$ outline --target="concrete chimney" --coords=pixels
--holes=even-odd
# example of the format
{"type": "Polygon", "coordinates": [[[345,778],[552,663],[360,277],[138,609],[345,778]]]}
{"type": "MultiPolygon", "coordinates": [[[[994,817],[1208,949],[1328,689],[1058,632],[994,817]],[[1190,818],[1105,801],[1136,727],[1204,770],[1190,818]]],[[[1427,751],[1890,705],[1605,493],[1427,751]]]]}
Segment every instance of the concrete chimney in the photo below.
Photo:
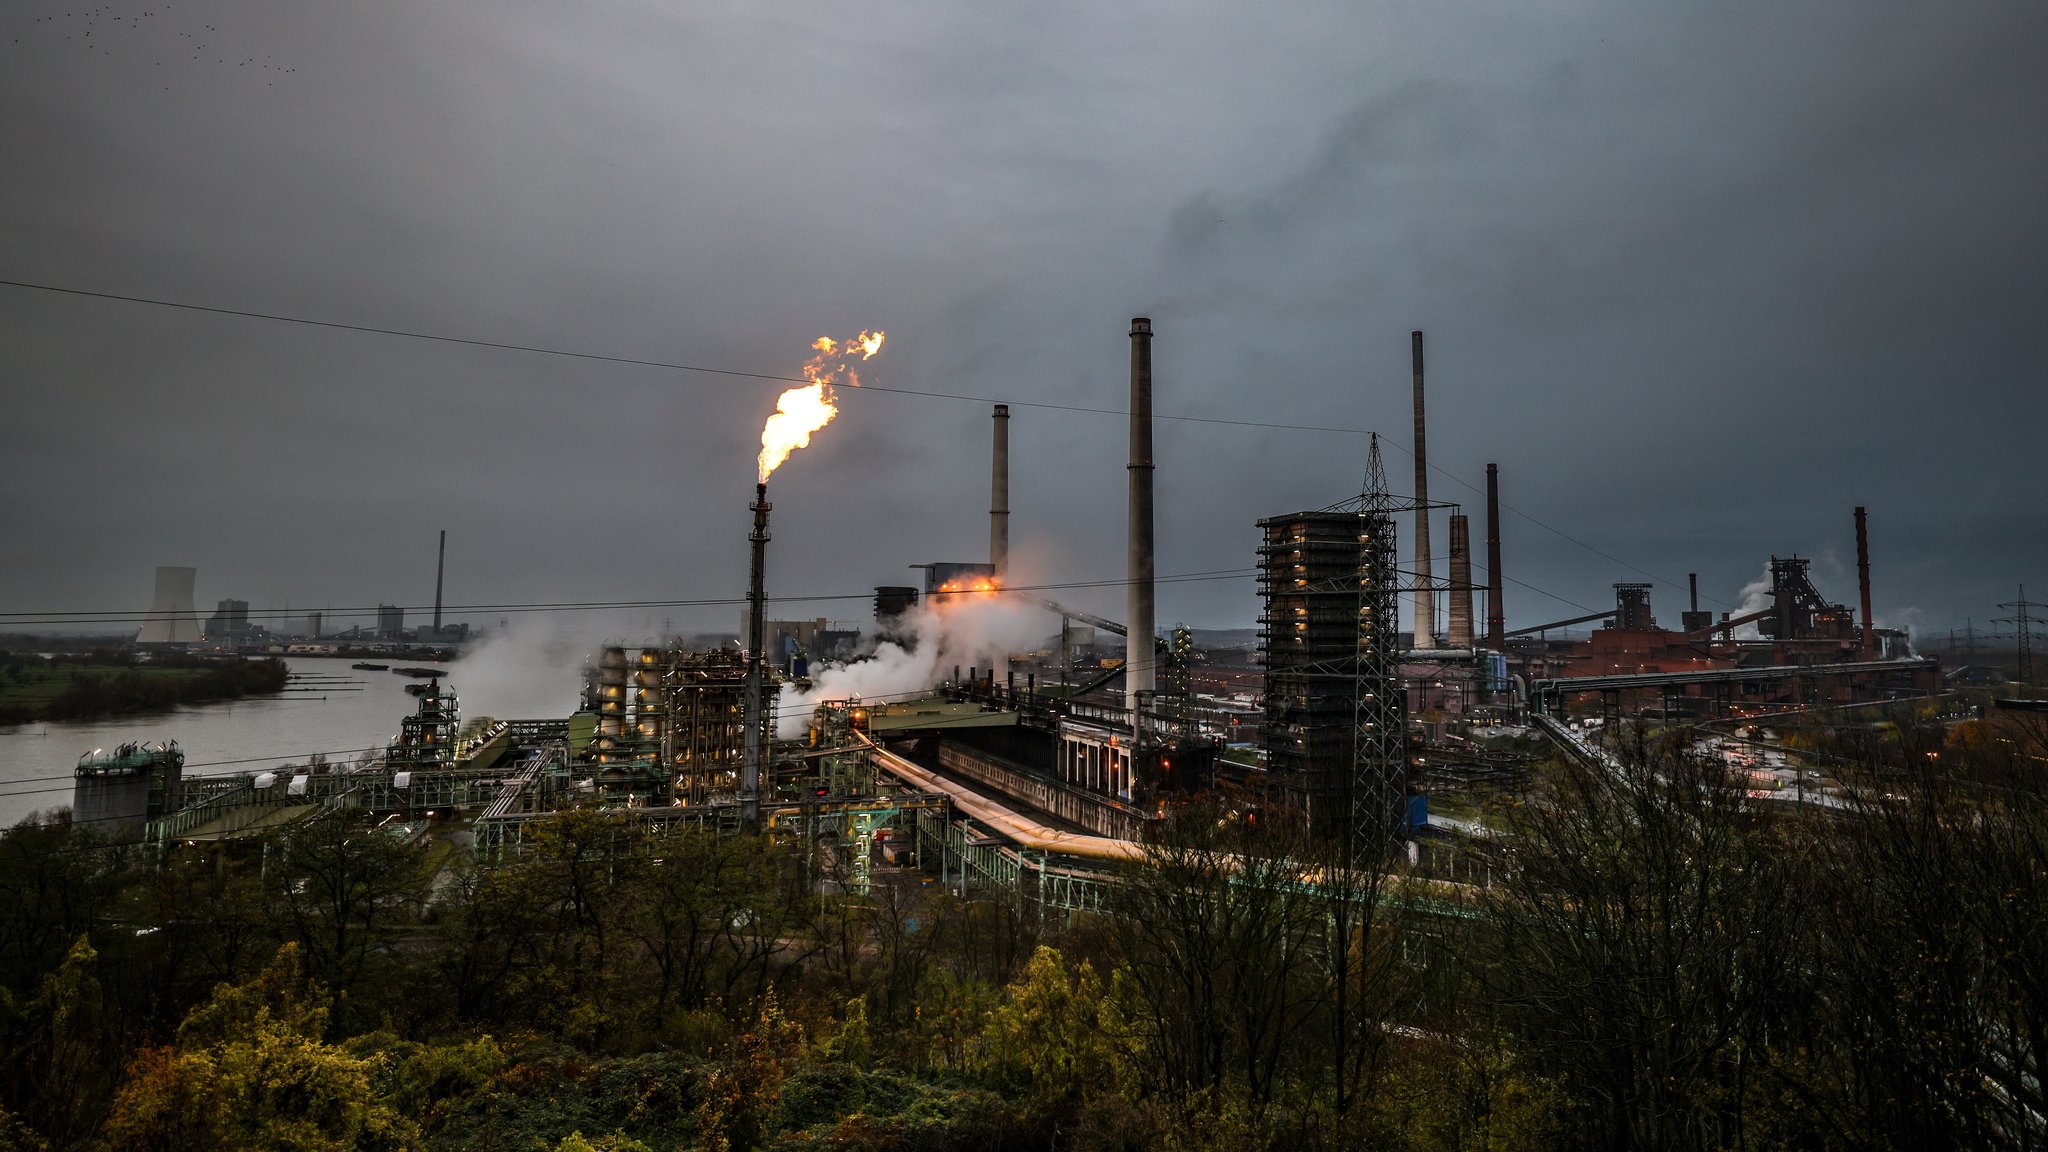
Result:
{"type": "Polygon", "coordinates": [[[1448,609],[1448,645],[1452,648],[1470,648],[1474,644],[1473,595],[1468,517],[1461,513],[1450,516],[1449,559],[1450,602],[1448,609]]]}
{"type": "Polygon", "coordinates": [[[1423,332],[1413,331],[1411,340],[1413,379],[1415,490],[1416,507],[1415,560],[1416,587],[1414,605],[1414,647],[1432,650],[1438,646],[1435,631],[1431,554],[1430,513],[1428,509],[1423,332]]]}
{"type": "Polygon", "coordinates": [[[439,532],[439,552],[437,560],[437,571],[433,629],[435,639],[439,641],[442,625],[442,606],[443,578],[445,567],[445,552],[446,534],[444,529],[439,532]]]}
{"type": "Polygon", "coordinates": [[[1149,318],[1137,317],[1131,323],[1130,411],[1128,480],[1127,637],[1125,688],[1131,714],[1135,753],[1143,734],[1142,707],[1157,687],[1154,648],[1155,618],[1155,568],[1153,478],[1151,324],[1149,318]]]}
{"type": "Polygon", "coordinates": [[[765,497],[766,484],[757,483],[757,497],[751,508],[753,512],[753,530],[750,534],[750,561],[747,665],[746,670],[745,725],[741,787],[741,814],[744,821],[751,824],[758,819],[760,790],[769,720],[764,663],[765,596],[764,591],[765,545],[770,540],[768,514],[772,507],[765,497]]]}
{"type": "Polygon", "coordinates": [[[1866,509],[1859,505],[1854,512],[1862,618],[1861,643],[1866,654],[1876,650],[1872,612],[1866,509]]]}
{"type": "Polygon", "coordinates": [[[1487,529],[1488,605],[1487,646],[1496,651],[1504,651],[1505,623],[1502,593],[1504,581],[1501,572],[1501,551],[1497,464],[1487,464],[1487,529]]]}
{"type": "Polygon", "coordinates": [[[1009,501],[1009,417],[1007,404],[995,404],[993,412],[993,447],[992,470],[990,560],[998,587],[1004,582],[1007,569],[1009,501]]]}

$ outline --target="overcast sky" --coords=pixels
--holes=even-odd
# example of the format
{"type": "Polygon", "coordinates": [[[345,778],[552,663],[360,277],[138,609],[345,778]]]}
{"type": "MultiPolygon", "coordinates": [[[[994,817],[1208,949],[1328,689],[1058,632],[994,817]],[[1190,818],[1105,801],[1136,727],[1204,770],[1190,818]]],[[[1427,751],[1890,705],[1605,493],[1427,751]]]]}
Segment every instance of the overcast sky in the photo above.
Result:
{"type": "MultiPolygon", "coordinates": [[[[1124,406],[1130,316],[1153,317],[1160,413],[1386,432],[1394,487],[1410,490],[1408,330],[1428,335],[1433,498],[1465,502],[1480,541],[1484,464],[1502,469],[1505,519],[1509,620],[1531,624],[1611,603],[1610,583],[1656,576],[1659,620],[1674,624],[1692,570],[1710,607],[1732,606],[1774,553],[1812,555],[1822,591],[1855,601],[1852,506],[1869,506],[1878,620],[1937,632],[1987,618],[2027,580],[2048,600],[2048,483],[2038,454],[2048,422],[2048,11],[2036,1],[1774,3],[888,4],[446,0],[432,4],[10,0],[0,24],[0,279],[632,358],[793,375],[815,336],[888,331],[871,383],[1011,402],[1015,577],[1044,583],[1121,578],[1125,431],[1121,418],[1030,405],[1124,406]]],[[[201,605],[229,595],[272,609],[431,602],[436,529],[448,529],[450,603],[729,598],[744,592],[753,457],[777,384],[254,320],[0,286],[0,611],[141,609],[155,564],[196,565],[201,605]]],[[[775,476],[770,595],[853,594],[914,577],[907,564],[986,556],[988,403],[868,392],[775,476]]],[[[1157,428],[1161,574],[1248,568],[1259,517],[1334,503],[1359,490],[1364,436],[1168,421],[1157,428]]],[[[1159,620],[1242,627],[1258,610],[1252,580],[1166,584],[1159,620]]],[[[735,608],[629,612],[603,628],[736,628],[735,608]]],[[[853,598],[785,613],[861,619],[869,605],[853,598]]],[[[1115,588],[1063,595],[1121,615],[1115,588]]]]}

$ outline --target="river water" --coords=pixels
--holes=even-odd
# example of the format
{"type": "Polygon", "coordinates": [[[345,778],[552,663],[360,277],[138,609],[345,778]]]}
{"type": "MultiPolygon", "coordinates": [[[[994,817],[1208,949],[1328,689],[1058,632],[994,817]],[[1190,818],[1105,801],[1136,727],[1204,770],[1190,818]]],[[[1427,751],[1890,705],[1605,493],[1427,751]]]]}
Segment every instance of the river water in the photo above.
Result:
{"type": "MultiPolygon", "coordinates": [[[[82,754],[132,741],[177,740],[185,754],[187,776],[263,769],[324,752],[330,760],[350,760],[372,747],[381,748],[396,735],[402,718],[415,710],[417,700],[403,691],[414,679],[384,671],[350,670],[350,660],[292,657],[285,662],[297,678],[283,694],[89,722],[53,722],[0,728],[0,826],[10,825],[34,812],[71,804],[72,771],[82,754]]],[[[410,666],[425,666],[419,661],[400,661],[410,666]]]]}

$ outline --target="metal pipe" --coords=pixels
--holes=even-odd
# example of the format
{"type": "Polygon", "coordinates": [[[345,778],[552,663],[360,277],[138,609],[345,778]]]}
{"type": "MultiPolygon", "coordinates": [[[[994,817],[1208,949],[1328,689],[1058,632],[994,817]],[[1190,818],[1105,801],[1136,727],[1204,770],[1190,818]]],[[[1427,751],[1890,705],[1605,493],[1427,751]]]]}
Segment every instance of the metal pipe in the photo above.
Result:
{"type": "Polygon", "coordinates": [[[769,539],[768,514],[772,506],[767,502],[765,481],[757,484],[756,501],[750,506],[754,514],[752,531],[749,536],[751,548],[749,599],[748,655],[745,706],[745,737],[741,784],[741,817],[750,824],[758,821],[760,792],[768,719],[767,687],[764,672],[764,584],[765,546],[769,539]]]}
{"type": "Polygon", "coordinates": [[[1875,650],[1869,562],[1866,508],[1858,505],[1854,510],[1862,620],[1862,647],[1866,652],[1875,650]]]}
{"type": "Polygon", "coordinates": [[[1449,522],[1450,601],[1448,611],[1448,647],[1454,649],[1470,648],[1474,642],[1473,613],[1473,594],[1468,517],[1460,513],[1451,515],[1449,522]]]}
{"type": "Polygon", "coordinates": [[[993,414],[993,439],[990,562],[994,572],[995,583],[1000,587],[1006,575],[1009,533],[1009,417],[1007,404],[995,404],[993,414]]]}
{"type": "Polygon", "coordinates": [[[1418,330],[1411,333],[1413,393],[1416,522],[1415,544],[1416,586],[1414,606],[1413,647],[1429,649],[1437,647],[1432,579],[1430,524],[1427,489],[1426,430],[1424,392],[1424,364],[1423,333],[1418,330]]]}
{"type": "Polygon", "coordinates": [[[1144,742],[1143,702],[1155,689],[1155,557],[1154,536],[1151,330],[1150,318],[1138,317],[1131,319],[1131,363],[1130,374],[1128,540],[1127,559],[1126,668],[1125,685],[1133,737],[1133,751],[1144,742]]]}
{"type": "Polygon", "coordinates": [[[1488,609],[1487,642],[1489,647],[1497,651],[1503,649],[1505,637],[1505,621],[1502,597],[1501,551],[1497,464],[1487,464],[1487,491],[1488,609]]]}

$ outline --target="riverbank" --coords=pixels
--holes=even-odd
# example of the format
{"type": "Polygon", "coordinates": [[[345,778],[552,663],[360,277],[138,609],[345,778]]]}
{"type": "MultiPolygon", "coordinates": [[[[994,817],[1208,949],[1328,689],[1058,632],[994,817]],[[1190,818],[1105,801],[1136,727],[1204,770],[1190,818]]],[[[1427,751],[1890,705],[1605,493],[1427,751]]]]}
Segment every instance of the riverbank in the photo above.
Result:
{"type": "Polygon", "coordinates": [[[0,725],[66,720],[89,720],[167,710],[183,705],[209,703],[277,693],[284,688],[288,674],[284,661],[274,659],[252,660],[168,656],[140,663],[116,656],[46,658],[14,654],[0,664],[0,725]]]}

